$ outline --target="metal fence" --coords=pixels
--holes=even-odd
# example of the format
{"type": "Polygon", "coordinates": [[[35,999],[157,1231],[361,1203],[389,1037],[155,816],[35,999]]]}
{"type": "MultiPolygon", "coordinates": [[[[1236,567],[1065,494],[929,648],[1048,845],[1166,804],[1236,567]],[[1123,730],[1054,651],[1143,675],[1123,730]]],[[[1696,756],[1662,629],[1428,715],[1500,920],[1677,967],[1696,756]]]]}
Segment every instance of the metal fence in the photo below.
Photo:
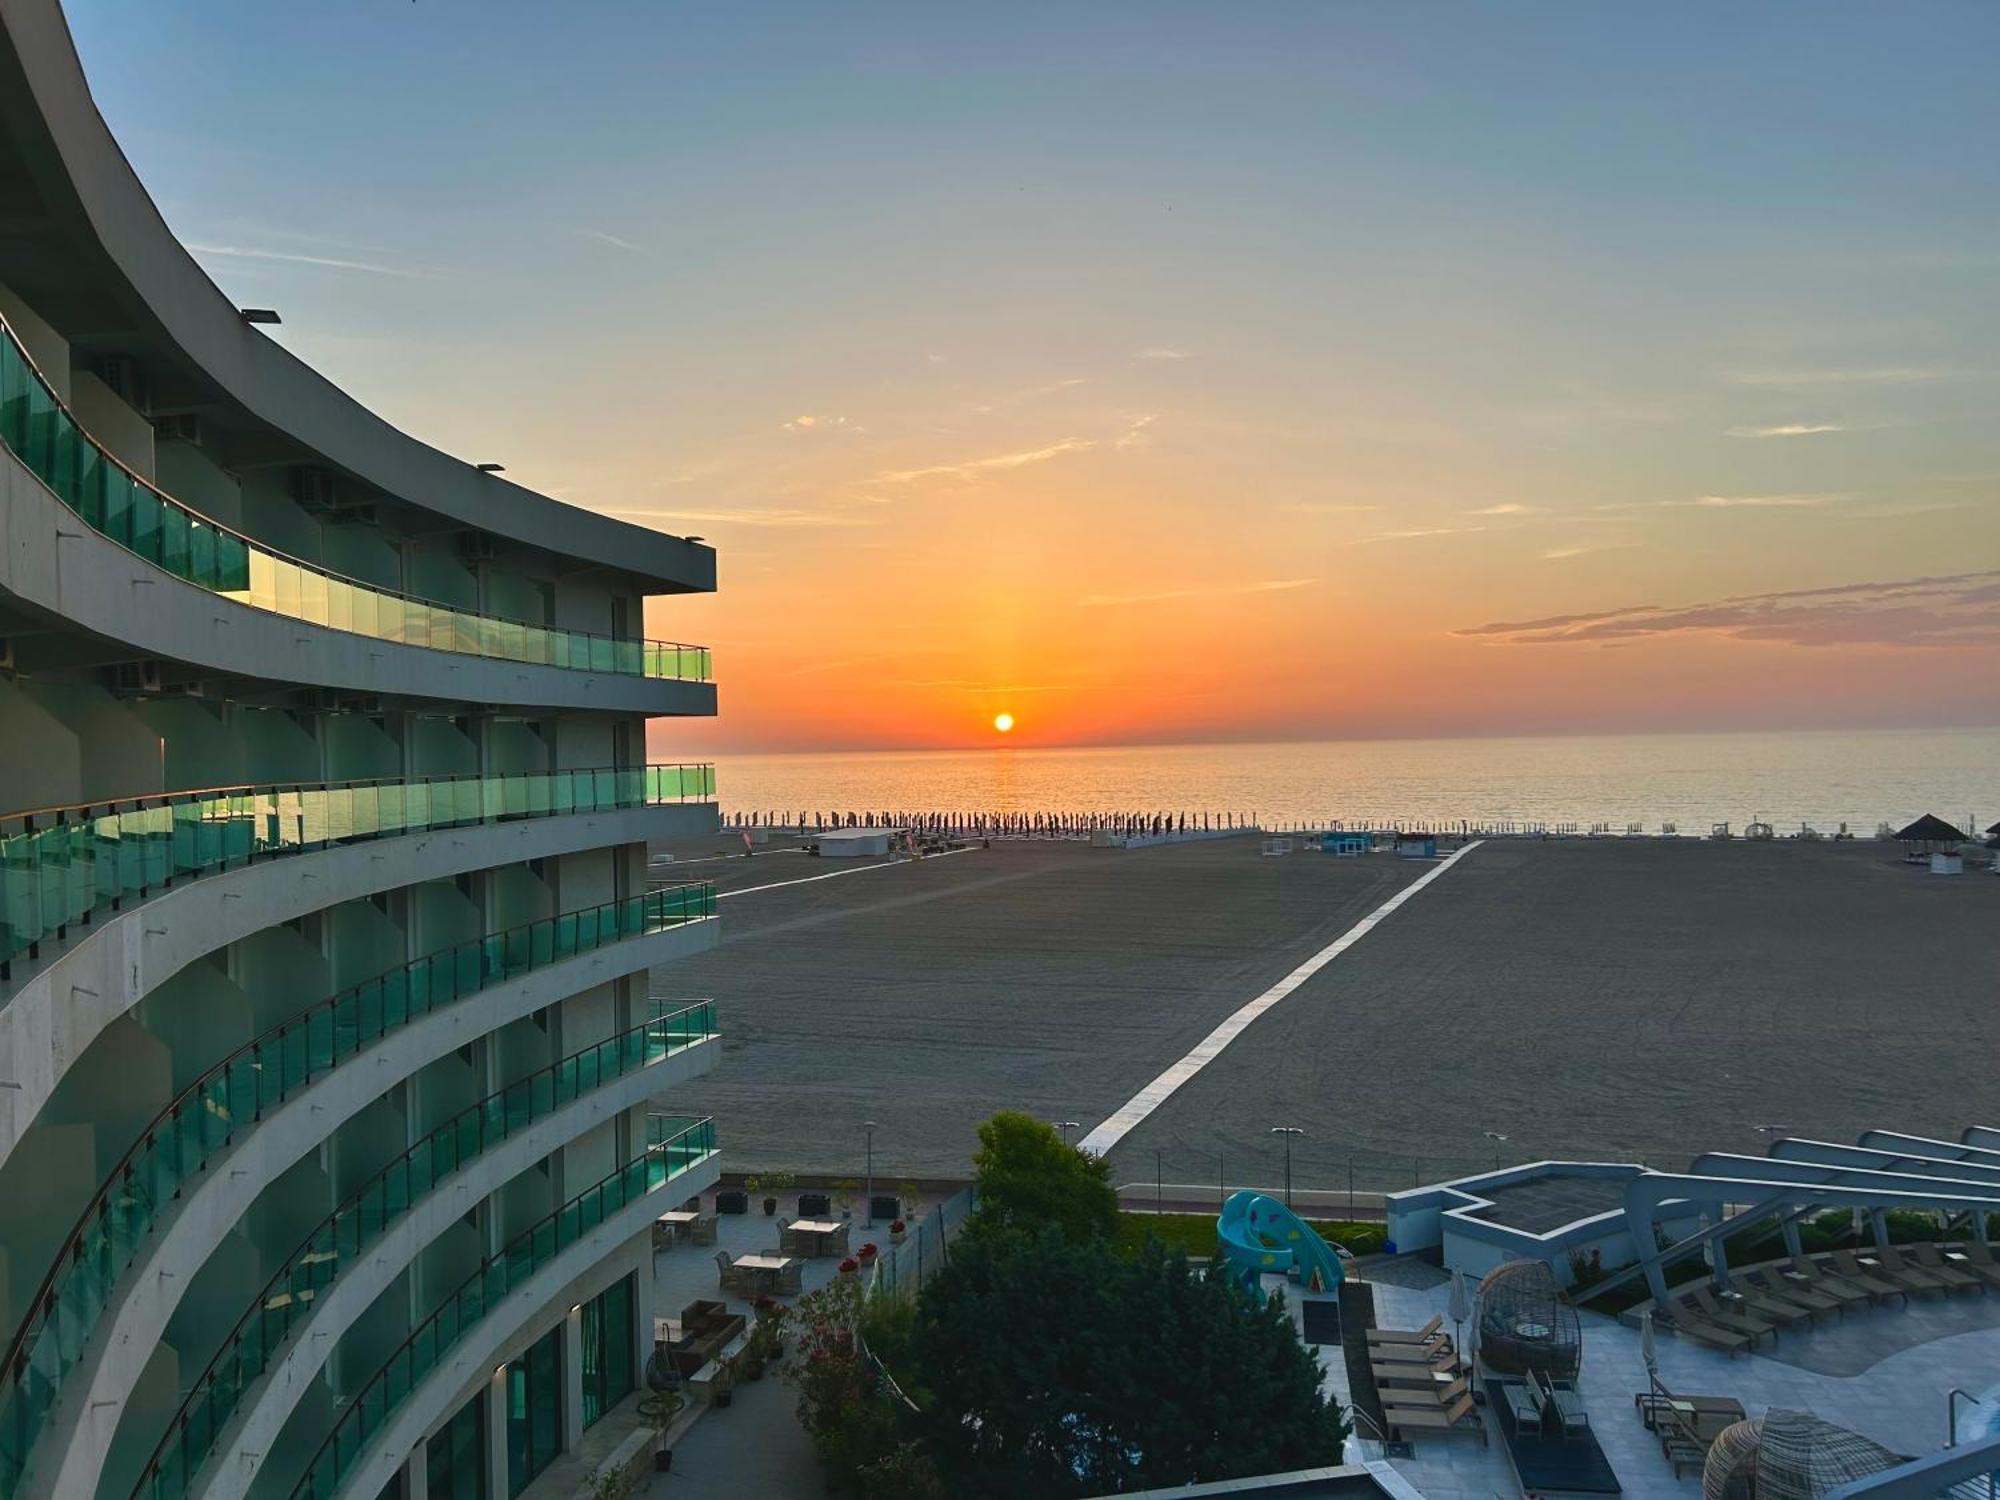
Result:
{"type": "Polygon", "coordinates": [[[1208,1151],[1182,1146],[1114,1151],[1112,1177],[1124,1208],[1214,1213],[1233,1192],[1247,1187],[1283,1199],[1289,1190],[1295,1207],[1309,1216],[1379,1215],[1383,1195],[1488,1172],[1520,1163],[1523,1155],[1497,1142],[1491,1152],[1445,1154],[1422,1151],[1338,1150],[1308,1141],[1296,1147],[1288,1169],[1283,1148],[1274,1142],[1222,1142],[1208,1151]]]}
{"type": "Polygon", "coordinates": [[[948,1262],[950,1240],[958,1234],[975,1206],[974,1188],[967,1187],[909,1222],[905,1240],[878,1256],[870,1288],[871,1296],[914,1296],[927,1278],[948,1262]]]}

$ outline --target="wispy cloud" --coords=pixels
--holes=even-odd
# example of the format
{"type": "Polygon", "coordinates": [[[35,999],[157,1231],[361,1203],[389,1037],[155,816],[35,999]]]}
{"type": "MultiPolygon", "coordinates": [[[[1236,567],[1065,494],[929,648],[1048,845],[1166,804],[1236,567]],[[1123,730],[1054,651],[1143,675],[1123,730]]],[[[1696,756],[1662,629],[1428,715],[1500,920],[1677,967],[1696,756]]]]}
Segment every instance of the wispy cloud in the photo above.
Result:
{"type": "Polygon", "coordinates": [[[1755,387],[1788,388],[1880,384],[1898,385],[1981,378],[1981,372],[1942,367],[1906,366],[1884,366],[1880,367],[1777,370],[1738,370],[1721,372],[1721,378],[1731,384],[1755,387]]]}
{"type": "Polygon", "coordinates": [[[1158,413],[1149,413],[1133,417],[1115,440],[1114,447],[1120,451],[1144,445],[1150,441],[1149,429],[1158,419],[1158,413]]]}
{"type": "Polygon", "coordinates": [[[796,433],[816,433],[841,432],[859,434],[867,430],[844,415],[807,413],[798,415],[782,424],[784,430],[796,433]]]}
{"type": "Polygon", "coordinates": [[[1847,431],[1851,429],[1844,423],[1791,423],[1768,426],[1738,425],[1727,429],[1725,434],[1734,437],[1764,439],[1800,437],[1847,431]]]}
{"type": "Polygon", "coordinates": [[[187,242],[186,248],[195,254],[264,262],[284,263],[410,279],[436,279],[440,273],[430,269],[402,267],[339,257],[273,250],[255,247],[187,242]]]}
{"type": "Polygon", "coordinates": [[[1003,472],[1049,461],[1067,454],[1091,450],[1099,445],[1095,439],[1070,438],[1039,448],[954,463],[939,464],[912,469],[887,471],[876,476],[876,482],[887,484],[907,484],[930,478],[949,477],[971,482],[991,473],[1003,472]]]}
{"type": "Polygon", "coordinates": [[[1086,596],[1078,602],[1082,607],[1109,607],[1203,598],[1216,598],[1282,592],[1308,587],[1321,581],[1316,577],[1259,581],[1245,584],[1200,586],[1133,594],[1100,594],[1086,596]]]}
{"type": "Polygon", "coordinates": [[[1155,361],[1177,361],[1194,357],[1191,351],[1165,346],[1152,346],[1135,351],[1133,358],[1138,360],[1155,361]]]}
{"type": "Polygon", "coordinates": [[[1833,505],[1843,497],[1836,494],[1796,494],[1728,495],[1711,494],[1693,497],[1641,502],[1623,502],[1598,505],[1594,509],[1607,512],[1662,509],[1730,510],[1735,509],[1779,509],[1784,510],[1817,509],[1833,505]]]}
{"type": "Polygon", "coordinates": [[[1543,513],[1542,508],[1514,502],[1505,502],[1463,512],[1465,515],[1497,517],[1517,516],[1543,513]]]}
{"type": "Polygon", "coordinates": [[[1542,560],[1566,560],[1604,551],[1628,549],[1640,545],[1634,541],[1579,543],[1556,547],[1540,554],[1542,560]]]}
{"type": "Polygon", "coordinates": [[[1278,506],[1279,511],[1293,514],[1316,515],[1360,514],[1378,512],[1383,508],[1379,505],[1320,502],[1295,502],[1278,506]]]}
{"type": "Polygon", "coordinates": [[[1740,596],[1680,607],[1641,606],[1482,625],[1455,631],[1458,636],[1514,644],[1612,644],[1675,635],[1707,635],[1743,641],[1804,646],[1865,645],[1938,648],[2000,645],[2000,569],[1966,574],[1859,583],[1740,596]]]}
{"type": "Polygon", "coordinates": [[[593,228],[581,226],[574,226],[574,232],[583,237],[594,241],[629,253],[643,255],[649,253],[644,247],[614,234],[593,228]]]}
{"type": "Polygon", "coordinates": [[[781,529],[829,527],[834,528],[868,527],[882,524],[881,520],[846,512],[817,511],[798,508],[764,507],[698,509],[668,509],[619,510],[610,513],[628,516],[646,516],[678,521],[781,529]]]}
{"type": "Polygon", "coordinates": [[[1377,533],[1356,539],[1358,544],[1389,542],[1471,534],[1487,531],[1488,527],[1481,526],[1454,527],[1414,528],[1377,533]]]}
{"type": "Polygon", "coordinates": [[[1048,381],[997,396],[970,406],[973,413],[983,415],[1010,409],[1086,384],[1087,377],[1075,376],[1048,381]]]}

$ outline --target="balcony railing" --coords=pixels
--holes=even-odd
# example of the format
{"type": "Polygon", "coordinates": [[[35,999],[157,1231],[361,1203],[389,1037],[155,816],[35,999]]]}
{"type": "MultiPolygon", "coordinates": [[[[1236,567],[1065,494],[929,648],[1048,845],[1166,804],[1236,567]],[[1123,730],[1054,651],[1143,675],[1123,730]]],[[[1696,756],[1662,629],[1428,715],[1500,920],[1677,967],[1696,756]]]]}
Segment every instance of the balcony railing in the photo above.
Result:
{"type": "Polygon", "coordinates": [[[713,665],[709,648],[556,628],[458,608],[345,577],[260,544],[162,493],[90,436],[52,389],[5,320],[0,318],[0,439],[64,503],[96,531],[181,580],[260,610],[385,641],[530,664],[661,679],[709,681],[713,665]]]}
{"type": "Polygon", "coordinates": [[[134,1500],[181,1500],[250,1386],[268,1370],[293,1328],[307,1319],[328,1288],[385,1230],[422,1201],[444,1177],[464,1166],[487,1149],[613,1079],[716,1036],[713,1002],[705,1002],[653,1020],[531,1075],[469,1107],[378,1172],[320,1223],[262,1289],[184,1400],[134,1490],[134,1500]]]}
{"type": "Polygon", "coordinates": [[[84,923],[180,880],[350,841],[521,818],[616,810],[663,803],[713,801],[716,786],[713,765],[652,765],[641,767],[438,777],[415,781],[381,780],[217,788],[78,805],[0,817],[0,983],[12,978],[11,964],[24,954],[36,958],[42,940],[66,938],[68,925],[84,923]]]}
{"type": "Polygon", "coordinates": [[[345,1408],[292,1493],[292,1500],[333,1500],[344,1478],[400,1404],[449,1353],[455,1344],[511,1292],[610,1216],[716,1154],[714,1121],[702,1118],[572,1200],[511,1241],[462,1284],[395,1351],[345,1408]]]}
{"type": "MultiPolygon", "coordinates": [[[[98,1318],[165,1206],[181,1196],[216,1154],[292,1094],[382,1037],[456,1000],[578,953],[714,915],[715,887],[694,883],[531,923],[435,952],[344,990],[253,1040],[200,1076],[159,1113],[106,1177],[72,1229],[8,1347],[0,1373],[0,1495],[11,1494],[27,1449],[70,1369],[81,1359],[98,1318]]],[[[671,1029],[681,1019],[668,1016],[656,1023],[671,1029]]]]}

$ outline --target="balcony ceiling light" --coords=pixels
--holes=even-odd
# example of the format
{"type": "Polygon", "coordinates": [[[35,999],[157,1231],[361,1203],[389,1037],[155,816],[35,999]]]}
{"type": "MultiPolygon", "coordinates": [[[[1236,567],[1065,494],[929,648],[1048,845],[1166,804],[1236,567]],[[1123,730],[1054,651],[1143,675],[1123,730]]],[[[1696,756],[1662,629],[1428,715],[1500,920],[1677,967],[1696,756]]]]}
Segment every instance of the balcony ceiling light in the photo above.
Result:
{"type": "Polygon", "coordinates": [[[266,308],[241,308],[238,313],[245,323],[256,325],[280,325],[282,320],[279,314],[274,310],[266,308]]]}
{"type": "Polygon", "coordinates": [[[486,462],[475,465],[478,470],[485,473],[504,473],[504,465],[491,462],[486,462]]]}

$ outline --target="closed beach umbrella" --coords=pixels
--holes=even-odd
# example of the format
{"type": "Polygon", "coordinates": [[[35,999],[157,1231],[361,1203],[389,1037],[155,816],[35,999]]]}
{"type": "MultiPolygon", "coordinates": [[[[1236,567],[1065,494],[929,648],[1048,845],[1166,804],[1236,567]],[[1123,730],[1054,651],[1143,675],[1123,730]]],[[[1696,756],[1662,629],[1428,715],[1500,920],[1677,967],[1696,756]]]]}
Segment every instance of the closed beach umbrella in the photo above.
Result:
{"type": "Polygon", "coordinates": [[[1655,1327],[1651,1310],[1647,1310],[1640,1315],[1640,1348],[1642,1359],[1650,1377],[1657,1378],[1657,1359],[1655,1327]]]}
{"type": "Polygon", "coordinates": [[[1454,1272],[1450,1295],[1448,1313],[1454,1324],[1454,1347],[1462,1352],[1463,1346],[1461,1326],[1470,1315],[1470,1300],[1466,1279],[1462,1269],[1454,1272]]]}

